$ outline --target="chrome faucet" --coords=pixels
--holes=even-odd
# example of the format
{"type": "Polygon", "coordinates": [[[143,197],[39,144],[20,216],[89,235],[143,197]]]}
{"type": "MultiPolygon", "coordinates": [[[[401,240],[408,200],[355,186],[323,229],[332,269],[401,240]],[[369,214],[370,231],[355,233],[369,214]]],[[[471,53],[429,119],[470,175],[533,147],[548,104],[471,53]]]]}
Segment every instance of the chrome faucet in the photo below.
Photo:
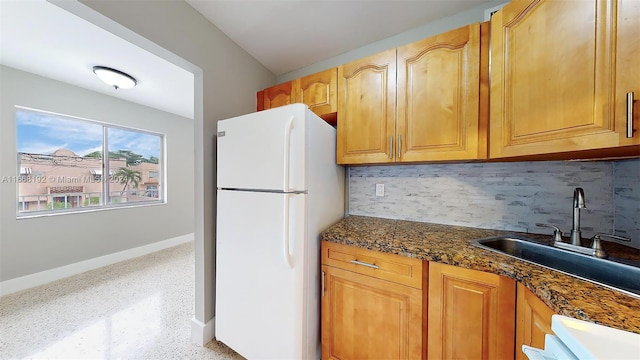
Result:
{"type": "Polygon", "coordinates": [[[564,242],[562,236],[562,231],[556,226],[547,224],[537,223],[536,226],[550,228],[554,228],[553,239],[553,246],[563,249],[601,258],[605,258],[608,256],[601,244],[602,237],[606,237],[629,242],[631,239],[624,237],[611,234],[596,233],[592,238],[591,247],[584,247],[581,240],[580,219],[580,209],[586,208],[583,188],[577,188],[574,189],[573,202],[573,227],[570,233],[570,243],[564,242]]]}
{"type": "Polygon", "coordinates": [[[591,238],[592,242],[590,247],[584,247],[563,242],[561,230],[557,227],[552,225],[537,223],[536,225],[540,227],[554,228],[553,241],[553,246],[566,250],[577,252],[582,254],[594,256],[600,258],[607,258],[608,256],[601,244],[602,237],[606,237],[622,241],[631,242],[630,238],[609,234],[597,233],[591,238]]]}
{"type": "Polygon", "coordinates": [[[575,188],[573,196],[573,225],[570,234],[570,244],[580,246],[582,246],[581,238],[580,221],[580,209],[586,208],[583,188],[579,188],[575,188]]]}

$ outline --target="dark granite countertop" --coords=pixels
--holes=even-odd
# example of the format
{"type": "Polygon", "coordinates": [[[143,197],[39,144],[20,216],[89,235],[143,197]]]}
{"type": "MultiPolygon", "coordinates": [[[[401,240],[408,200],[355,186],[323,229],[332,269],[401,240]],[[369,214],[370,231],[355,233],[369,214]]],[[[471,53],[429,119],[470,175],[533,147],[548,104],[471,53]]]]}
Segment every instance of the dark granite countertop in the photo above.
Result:
{"type": "MultiPolygon", "coordinates": [[[[617,328],[640,334],[640,299],[614,290],[527,262],[471,245],[472,240],[489,237],[511,234],[521,237],[550,241],[552,237],[531,234],[428,223],[357,216],[349,216],[323,232],[322,240],[420,259],[453,265],[493,273],[514,279],[527,287],[555,311],[560,314],[617,328]]],[[[606,251],[616,256],[640,260],[640,250],[625,247],[610,243],[605,243],[606,251]]]]}

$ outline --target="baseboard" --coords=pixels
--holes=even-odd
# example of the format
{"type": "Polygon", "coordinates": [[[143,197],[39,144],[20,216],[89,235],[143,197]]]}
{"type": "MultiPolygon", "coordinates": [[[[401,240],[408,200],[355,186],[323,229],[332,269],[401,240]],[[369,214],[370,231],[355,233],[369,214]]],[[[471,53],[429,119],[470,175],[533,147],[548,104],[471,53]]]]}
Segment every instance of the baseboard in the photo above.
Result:
{"type": "Polygon", "coordinates": [[[205,324],[198,320],[195,317],[191,319],[192,323],[191,338],[193,343],[203,346],[214,338],[215,335],[214,330],[215,330],[214,326],[215,318],[210,320],[205,324]]]}
{"type": "Polygon", "coordinates": [[[134,248],[79,262],[40,272],[0,282],[0,296],[9,294],[26,289],[44,284],[91,270],[106,266],[122,261],[149,254],[161,250],[192,241],[194,238],[194,234],[188,234],[177,237],[134,248]]]}

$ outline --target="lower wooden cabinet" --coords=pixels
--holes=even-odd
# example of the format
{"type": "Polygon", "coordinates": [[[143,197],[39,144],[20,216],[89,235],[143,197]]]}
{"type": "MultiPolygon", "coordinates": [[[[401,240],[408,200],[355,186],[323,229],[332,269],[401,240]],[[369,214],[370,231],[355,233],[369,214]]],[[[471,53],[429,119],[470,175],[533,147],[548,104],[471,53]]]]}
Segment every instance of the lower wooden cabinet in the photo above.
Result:
{"type": "Polygon", "coordinates": [[[523,344],[543,349],[545,334],[551,333],[551,317],[554,312],[523,285],[503,276],[434,262],[430,262],[323,241],[322,246],[322,296],[321,307],[322,359],[514,359],[526,359],[521,350],[523,344]]]}
{"type": "Polygon", "coordinates": [[[516,339],[515,358],[519,360],[526,360],[527,358],[522,351],[522,345],[527,345],[541,349],[544,348],[544,340],[546,334],[553,334],[551,327],[551,316],[555,313],[543,301],[538,298],[522,284],[518,283],[517,288],[516,327],[516,339]]]}
{"type": "Polygon", "coordinates": [[[324,266],[325,290],[322,302],[323,319],[322,324],[322,359],[421,359],[422,337],[422,297],[421,290],[340,269],[324,266]]]}
{"type": "Polygon", "coordinates": [[[401,282],[412,282],[411,277],[421,281],[421,261],[396,255],[387,254],[330,243],[322,243],[322,274],[323,278],[321,331],[322,335],[322,359],[421,359],[423,344],[422,322],[423,317],[421,284],[417,287],[409,286],[401,282]],[[406,279],[399,282],[381,279],[399,277],[406,279]]]}
{"type": "Polygon", "coordinates": [[[428,306],[428,344],[427,353],[429,359],[508,359],[514,357],[515,289],[515,281],[499,275],[431,262],[429,267],[428,306]]]}

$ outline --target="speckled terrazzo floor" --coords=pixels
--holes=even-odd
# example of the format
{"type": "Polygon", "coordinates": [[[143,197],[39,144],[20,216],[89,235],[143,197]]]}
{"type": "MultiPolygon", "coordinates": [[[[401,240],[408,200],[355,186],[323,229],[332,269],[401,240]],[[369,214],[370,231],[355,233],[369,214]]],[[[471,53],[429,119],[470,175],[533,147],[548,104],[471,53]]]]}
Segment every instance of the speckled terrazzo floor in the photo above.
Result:
{"type": "Polygon", "coordinates": [[[243,359],[239,355],[220,343],[213,341],[202,347],[190,342],[191,321],[194,311],[194,248],[191,242],[182,245],[85,273],[6,296],[0,298],[0,359],[44,358],[87,359],[243,359]]]}

